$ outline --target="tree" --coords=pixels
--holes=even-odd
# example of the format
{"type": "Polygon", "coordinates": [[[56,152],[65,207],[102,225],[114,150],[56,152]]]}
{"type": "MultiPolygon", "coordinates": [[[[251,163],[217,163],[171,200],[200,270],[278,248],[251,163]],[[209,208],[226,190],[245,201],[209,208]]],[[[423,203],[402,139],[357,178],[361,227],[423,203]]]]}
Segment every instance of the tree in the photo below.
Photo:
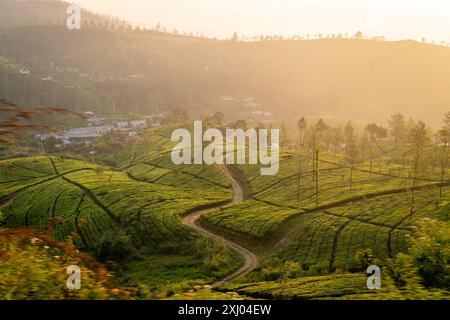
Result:
{"type": "Polygon", "coordinates": [[[280,282],[281,291],[281,295],[284,296],[286,289],[287,281],[291,278],[299,277],[302,271],[302,269],[299,263],[297,262],[289,261],[285,261],[287,262],[282,263],[281,270],[280,269],[281,276],[279,280],[280,282]]]}
{"type": "Polygon", "coordinates": [[[362,270],[366,270],[369,266],[374,264],[376,259],[375,258],[372,249],[368,248],[364,248],[357,251],[355,257],[356,259],[359,263],[362,270]]]}
{"type": "Polygon", "coordinates": [[[374,123],[373,123],[366,126],[365,133],[369,135],[369,139],[366,141],[361,141],[366,148],[364,149],[365,153],[362,154],[362,157],[368,156],[367,157],[369,161],[370,169],[370,176],[372,176],[373,161],[377,154],[376,150],[378,146],[377,143],[379,139],[387,138],[388,134],[388,129],[374,123]]]}
{"type": "Polygon", "coordinates": [[[312,151],[312,158],[313,170],[312,179],[315,184],[315,196],[316,204],[319,204],[319,190],[320,192],[319,183],[319,162],[320,150],[324,135],[324,134],[328,127],[322,119],[319,119],[316,125],[309,127],[307,131],[307,140],[309,149],[312,151]]]}
{"type": "Polygon", "coordinates": [[[370,179],[371,177],[372,179],[373,167],[373,162],[379,155],[379,149],[377,143],[371,139],[369,139],[367,133],[364,133],[362,137],[360,142],[361,146],[360,150],[361,150],[360,160],[365,160],[366,158],[369,162],[370,179]]]}
{"type": "Polygon", "coordinates": [[[386,294],[388,299],[441,299],[447,297],[450,289],[450,268],[448,268],[448,262],[450,259],[450,227],[448,223],[430,219],[423,219],[413,230],[412,236],[408,238],[408,248],[407,252],[399,254],[395,259],[389,262],[387,270],[388,280],[392,281],[393,285],[390,289],[388,286],[381,290],[381,294],[386,294]]]}
{"type": "Polygon", "coordinates": [[[285,147],[287,144],[288,140],[288,136],[286,126],[284,122],[283,121],[280,127],[280,147],[285,147]]]}
{"type": "Polygon", "coordinates": [[[176,124],[180,123],[184,123],[189,120],[189,112],[187,108],[183,108],[177,107],[172,109],[168,117],[169,123],[176,124]]]}
{"type": "Polygon", "coordinates": [[[316,161],[315,170],[315,180],[316,186],[315,190],[316,196],[316,204],[320,203],[319,202],[319,157],[321,146],[322,143],[326,132],[329,128],[324,121],[320,118],[317,123],[316,125],[317,137],[315,155],[315,163],[316,161]]]}
{"type": "Polygon", "coordinates": [[[321,133],[322,133],[329,129],[328,125],[324,122],[324,120],[320,118],[317,123],[316,126],[316,127],[320,134],[321,133]]]}
{"type": "Polygon", "coordinates": [[[385,128],[381,126],[374,123],[367,125],[365,131],[369,134],[370,138],[371,141],[376,142],[377,140],[387,138],[388,134],[388,130],[385,128]]]}
{"type": "Polygon", "coordinates": [[[212,119],[217,125],[219,127],[223,125],[224,119],[225,117],[223,113],[219,111],[213,114],[212,119]]]}
{"type": "MultiPolygon", "coordinates": [[[[448,164],[450,139],[449,132],[444,129],[440,129],[435,135],[435,141],[437,149],[437,158],[439,162],[440,166],[440,179],[441,185],[444,181],[445,175],[448,164]]],[[[442,198],[442,186],[440,186],[440,198],[442,198]]]]}
{"type": "Polygon", "coordinates": [[[245,131],[248,128],[247,123],[245,120],[238,120],[229,126],[234,129],[241,129],[245,131]]]}
{"type": "Polygon", "coordinates": [[[336,155],[338,151],[339,147],[340,149],[341,147],[344,142],[344,133],[342,127],[337,127],[339,128],[333,128],[330,130],[331,134],[331,143],[332,143],[335,154],[336,155]]]}
{"type": "Polygon", "coordinates": [[[362,161],[364,161],[368,158],[369,151],[372,146],[372,144],[368,136],[367,132],[364,132],[360,140],[360,156],[362,161]]]}
{"type": "MultiPolygon", "coordinates": [[[[435,139],[438,151],[438,157],[441,171],[440,176],[441,185],[444,181],[445,175],[448,164],[450,153],[450,112],[445,115],[444,120],[444,127],[435,134],[435,139]]],[[[440,187],[440,198],[442,198],[442,184],[440,187]]]]}
{"type": "Polygon", "coordinates": [[[364,39],[363,33],[360,31],[358,31],[353,37],[353,39],[357,40],[361,40],[364,39]]]}
{"type": "MultiPolygon", "coordinates": [[[[297,149],[300,150],[300,148],[304,146],[305,142],[305,136],[307,128],[307,123],[304,117],[303,117],[297,122],[298,134],[297,149]]],[[[300,201],[300,191],[302,174],[303,164],[303,158],[301,153],[299,152],[298,156],[299,156],[298,176],[297,181],[297,201],[300,201]]]]}
{"type": "Polygon", "coordinates": [[[302,117],[297,123],[298,134],[297,147],[298,150],[302,147],[304,146],[304,142],[306,130],[307,128],[307,123],[304,117],[302,117]]]}
{"type": "MultiPolygon", "coordinates": [[[[318,153],[317,151],[319,147],[319,133],[316,127],[317,126],[309,126],[307,130],[306,137],[307,135],[307,145],[310,150],[311,150],[312,158],[312,179],[313,183],[315,181],[317,176],[316,171],[316,157],[318,153]]],[[[318,203],[317,183],[316,185],[316,203],[318,203]]]]}
{"type": "Polygon", "coordinates": [[[237,42],[239,39],[239,37],[237,33],[236,32],[233,34],[232,41],[237,42]]]}
{"type": "Polygon", "coordinates": [[[398,145],[405,135],[406,129],[406,125],[404,117],[402,114],[395,114],[391,116],[391,117],[388,121],[390,129],[390,133],[391,135],[394,139],[394,151],[397,151],[398,145]]]}
{"type": "Polygon", "coordinates": [[[221,128],[223,125],[224,118],[224,114],[221,112],[215,112],[212,116],[208,116],[204,118],[203,123],[205,128],[221,128]]]}
{"type": "Polygon", "coordinates": [[[410,148],[409,151],[411,154],[411,163],[413,179],[412,191],[411,206],[411,218],[414,213],[415,207],[415,188],[420,174],[424,169],[424,161],[425,153],[426,149],[429,144],[430,140],[429,133],[425,123],[419,121],[410,131],[408,135],[407,140],[410,148]]]}
{"type": "Polygon", "coordinates": [[[444,117],[444,125],[445,131],[446,129],[449,133],[450,131],[450,110],[444,117]]]}
{"type": "Polygon", "coordinates": [[[354,129],[351,123],[352,122],[348,122],[344,130],[345,140],[345,158],[346,162],[348,162],[350,166],[350,170],[349,189],[351,192],[353,185],[353,173],[354,167],[358,160],[359,154],[356,135],[354,133],[354,129]]]}

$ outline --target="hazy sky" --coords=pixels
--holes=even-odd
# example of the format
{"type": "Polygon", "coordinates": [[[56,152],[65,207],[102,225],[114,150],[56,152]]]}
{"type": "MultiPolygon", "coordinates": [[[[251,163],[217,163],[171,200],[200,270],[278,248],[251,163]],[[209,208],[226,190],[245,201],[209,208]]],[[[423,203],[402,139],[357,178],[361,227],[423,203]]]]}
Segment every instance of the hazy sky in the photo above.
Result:
{"type": "Polygon", "coordinates": [[[391,39],[419,39],[423,37],[429,39],[450,41],[450,1],[446,0],[71,0],[93,11],[120,17],[139,25],[154,26],[159,22],[167,28],[196,33],[202,33],[208,36],[221,38],[230,37],[235,31],[243,35],[251,36],[259,34],[310,34],[353,33],[359,30],[370,35],[384,35],[391,39]]]}

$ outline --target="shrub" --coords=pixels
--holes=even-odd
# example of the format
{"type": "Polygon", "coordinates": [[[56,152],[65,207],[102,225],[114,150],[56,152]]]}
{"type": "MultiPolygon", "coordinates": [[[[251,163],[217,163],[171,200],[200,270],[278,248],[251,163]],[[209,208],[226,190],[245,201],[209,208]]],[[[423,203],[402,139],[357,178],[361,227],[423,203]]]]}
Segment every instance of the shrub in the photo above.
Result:
{"type": "Polygon", "coordinates": [[[196,258],[202,259],[202,263],[204,267],[212,271],[218,271],[228,267],[232,263],[230,254],[231,254],[229,247],[223,242],[216,243],[209,239],[202,238],[197,240],[194,244],[194,254],[196,258]]]}
{"type": "Polygon", "coordinates": [[[413,235],[408,238],[409,248],[408,253],[404,254],[399,254],[395,260],[391,262],[391,273],[397,285],[401,288],[407,281],[404,274],[408,274],[405,269],[413,270],[419,278],[419,282],[424,286],[430,288],[437,288],[446,290],[450,290],[450,225],[447,223],[429,219],[424,219],[417,227],[413,235]]]}
{"type": "Polygon", "coordinates": [[[415,232],[408,239],[409,247],[408,252],[399,254],[395,259],[389,261],[382,291],[382,297],[388,299],[448,299],[450,287],[450,225],[446,222],[442,222],[429,219],[424,219],[416,228],[415,232]]]}
{"type": "Polygon", "coordinates": [[[129,292],[115,287],[111,280],[111,274],[91,257],[85,254],[80,254],[69,240],[66,244],[56,243],[49,237],[35,233],[27,229],[17,230],[0,230],[0,300],[51,300],[74,299],[116,299],[127,298],[131,296],[129,292]],[[68,290],[67,285],[67,275],[66,270],[69,265],[78,265],[81,269],[81,290],[68,290]]]}
{"type": "Polygon", "coordinates": [[[103,235],[99,243],[96,255],[101,261],[113,260],[117,261],[125,258],[131,254],[135,251],[135,249],[130,240],[128,236],[122,232],[117,233],[119,234],[112,233],[108,233],[103,235]]]}

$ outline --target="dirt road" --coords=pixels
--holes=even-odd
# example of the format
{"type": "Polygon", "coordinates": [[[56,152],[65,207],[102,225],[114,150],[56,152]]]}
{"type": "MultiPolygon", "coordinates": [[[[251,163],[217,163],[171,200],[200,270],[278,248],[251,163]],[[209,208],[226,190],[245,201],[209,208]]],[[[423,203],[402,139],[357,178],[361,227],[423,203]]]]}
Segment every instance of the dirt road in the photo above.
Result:
{"type": "MultiPolygon", "coordinates": [[[[201,226],[198,222],[201,216],[217,209],[218,208],[211,208],[213,209],[202,210],[191,213],[183,219],[183,223],[187,226],[195,230],[212,239],[219,241],[223,241],[226,245],[240,254],[244,259],[244,265],[238,270],[224,279],[211,285],[215,287],[245,275],[254,269],[258,263],[258,258],[254,253],[234,242],[215,234],[211,231],[207,230],[201,226]]],[[[237,204],[244,201],[244,194],[243,189],[227,167],[224,165],[220,167],[231,182],[233,195],[232,199],[232,203],[237,204]]]]}

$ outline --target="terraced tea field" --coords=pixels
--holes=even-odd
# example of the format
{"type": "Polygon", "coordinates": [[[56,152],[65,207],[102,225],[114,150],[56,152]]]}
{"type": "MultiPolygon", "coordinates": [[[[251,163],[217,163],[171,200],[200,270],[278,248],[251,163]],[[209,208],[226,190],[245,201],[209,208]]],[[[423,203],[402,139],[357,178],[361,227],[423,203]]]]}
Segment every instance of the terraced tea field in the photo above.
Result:
{"type": "MultiPolygon", "coordinates": [[[[8,203],[3,209],[6,216],[6,226],[11,227],[27,226],[40,227],[47,225],[50,219],[56,222],[54,230],[57,238],[63,240],[72,233],[76,233],[75,243],[83,249],[96,249],[105,234],[114,234],[120,230],[132,235],[136,232],[133,242],[138,245],[144,245],[156,251],[176,247],[192,238],[194,233],[180,223],[180,217],[187,211],[194,208],[227,200],[230,196],[227,184],[220,185],[218,181],[226,182],[226,178],[220,179],[220,169],[207,181],[197,178],[196,174],[178,173],[172,169],[166,169],[175,175],[186,176],[186,185],[173,178],[165,180],[166,184],[148,183],[134,180],[124,172],[112,171],[102,167],[78,161],[43,157],[36,158],[13,160],[2,163],[2,191],[3,201],[8,203]],[[141,229],[146,230],[145,237],[137,236],[141,229]],[[190,180],[200,180],[198,185],[190,180]]],[[[197,171],[199,177],[206,172],[202,169],[197,171]]],[[[136,176],[140,177],[139,172],[135,172],[136,176]]]]}
{"type": "Polygon", "coordinates": [[[448,221],[450,209],[450,181],[442,181],[439,168],[431,166],[418,177],[414,189],[411,168],[400,161],[384,158],[368,163],[360,163],[351,170],[339,155],[323,153],[319,163],[318,184],[315,180],[309,154],[283,150],[281,155],[279,175],[262,177],[259,166],[239,165],[224,171],[217,166],[195,165],[174,165],[170,159],[171,143],[166,127],[149,131],[147,139],[134,146],[132,158],[129,150],[117,156],[122,159],[117,169],[77,160],[54,157],[38,157],[8,160],[0,162],[0,199],[5,217],[4,226],[15,227],[51,228],[56,238],[62,241],[71,238],[79,248],[96,253],[116,238],[126,237],[132,246],[140,252],[140,258],[123,262],[119,268],[125,282],[133,285],[158,283],[149,291],[156,292],[169,285],[169,292],[189,286],[191,282],[203,284],[224,278],[239,268],[238,252],[245,258],[245,276],[231,276],[238,281],[221,286],[218,290],[235,291],[245,296],[256,298],[312,299],[333,298],[362,298],[372,296],[367,290],[357,253],[369,248],[377,260],[384,261],[407,249],[406,239],[415,224],[424,218],[448,221]],[[307,276],[274,281],[259,281],[261,269],[256,266],[273,260],[297,263],[307,276]],[[229,249],[217,253],[218,234],[228,239],[221,244],[229,249]],[[183,217],[197,219],[190,224],[182,224],[183,217]],[[213,244],[198,243],[207,236],[213,244]],[[212,254],[216,260],[211,266],[211,258],[203,255],[212,254]],[[236,201],[230,201],[232,189],[236,201]],[[213,276],[210,268],[217,271],[213,276]]]}
{"type": "Polygon", "coordinates": [[[357,252],[363,249],[371,249],[375,257],[382,260],[392,257],[406,249],[406,237],[417,222],[424,218],[432,218],[440,220],[448,220],[450,192],[450,183],[445,180],[441,199],[438,186],[440,182],[438,169],[431,169],[418,180],[413,211],[411,212],[412,191],[410,189],[412,181],[407,166],[391,164],[382,159],[371,164],[363,163],[353,169],[353,187],[349,189],[349,169],[339,158],[329,154],[324,155],[320,164],[319,179],[319,205],[315,203],[315,183],[312,179],[312,169],[308,170],[308,161],[303,161],[303,171],[299,190],[298,170],[299,156],[294,152],[283,152],[280,163],[280,173],[275,176],[260,176],[258,167],[241,165],[236,168],[251,187],[252,198],[239,205],[227,206],[204,215],[202,222],[246,240],[250,245],[255,244],[261,252],[261,243],[265,243],[262,254],[300,263],[304,269],[316,274],[326,274],[338,271],[353,271],[362,268],[356,258],[357,252]]]}
{"type": "Polygon", "coordinates": [[[267,299],[284,299],[311,300],[327,298],[343,298],[341,297],[352,298],[367,299],[369,296],[374,294],[367,289],[366,283],[367,277],[363,275],[347,274],[338,274],[336,275],[314,277],[303,277],[295,279],[290,279],[283,282],[277,281],[273,281],[254,283],[248,283],[231,284],[224,286],[220,291],[233,291],[243,295],[247,295],[258,298],[267,299]]]}
{"type": "MultiPolygon", "coordinates": [[[[352,174],[352,186],[350,190],[350,168],[340,158],[330,154],[324,154],[321,158],[319,169],[319,204],[323,205],[356,196],[361,196],[379,191],[402,188],[412,185],[411,169],[406,166],[379,161],[372,164],[372,171],[368,163],[364,163],[355,167],[352,174]]],[[[302,172],[299,184],[299,155],[293,152],[285,152],[280,155],[280,172],[275,176],[260,176],[258,166],[238,166],[249,183],[252,190],[253,197],[258,200],[276,204],[282,207],[303,208],[316,207],[316,186],[313,177],[312,165],[307,155],[302,154],[302,172]]],[[[418,184],[424,185],[429,184],[436,184],[440,182],[440,169],[436,167],[423,174],[418,180],[418,184]]]]}

